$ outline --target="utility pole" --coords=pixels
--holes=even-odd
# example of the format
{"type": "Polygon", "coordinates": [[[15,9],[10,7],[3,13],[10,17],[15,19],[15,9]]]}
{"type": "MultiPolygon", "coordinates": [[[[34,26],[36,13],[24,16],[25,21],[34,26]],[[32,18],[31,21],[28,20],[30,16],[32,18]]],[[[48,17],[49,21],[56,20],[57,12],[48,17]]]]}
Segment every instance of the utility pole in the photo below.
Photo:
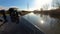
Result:
{"type": "Polygon", "coordinates": [[[29,2],[27,2],[27,10],[29,10],[29,2]]]}

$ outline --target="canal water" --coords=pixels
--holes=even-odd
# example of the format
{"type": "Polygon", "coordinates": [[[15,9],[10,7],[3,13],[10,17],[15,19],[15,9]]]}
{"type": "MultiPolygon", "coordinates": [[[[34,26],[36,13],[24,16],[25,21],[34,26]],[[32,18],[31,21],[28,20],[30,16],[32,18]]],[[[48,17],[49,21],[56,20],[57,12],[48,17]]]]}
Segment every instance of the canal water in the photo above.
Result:
{"type": "MultiPolygon", "coordinates": [[[[29,14],[22,16],[24,18],[34,25],[34,26],[43,32],[47,34],[60,34],[60,19],[58,18],[50,17],[50,15],[45,15],[39,14],[29,13],[29,14]]],[[[28,25],[27,24],[27,26],[28,26],[28,25]]]]}

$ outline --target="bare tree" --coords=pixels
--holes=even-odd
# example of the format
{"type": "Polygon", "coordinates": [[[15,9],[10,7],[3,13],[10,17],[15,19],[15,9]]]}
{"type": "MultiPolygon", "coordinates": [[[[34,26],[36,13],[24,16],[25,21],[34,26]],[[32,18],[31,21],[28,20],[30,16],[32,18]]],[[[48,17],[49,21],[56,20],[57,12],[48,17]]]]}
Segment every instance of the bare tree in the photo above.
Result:
{"type": "Polygon", "coordinates": [[[49,7],[48,3],[47,5],[46,3],[45,6],[44,4],[42,8],[44,9],[48,9],[49,7]]]}
{"type": "Polygon", "coordinates": [[[52,6],[55,7],[56,7],[60,8],[60,0],[53,0],[52,2],[52,6]]]}

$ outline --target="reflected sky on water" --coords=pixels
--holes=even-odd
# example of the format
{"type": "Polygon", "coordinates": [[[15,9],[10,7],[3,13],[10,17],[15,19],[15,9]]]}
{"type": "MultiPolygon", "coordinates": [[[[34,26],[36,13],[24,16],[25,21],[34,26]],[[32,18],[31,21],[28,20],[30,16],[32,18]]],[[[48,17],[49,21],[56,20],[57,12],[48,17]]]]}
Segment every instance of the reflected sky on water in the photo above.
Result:
{"type": "Polygon", "coordinates": [[[52,18],[48,15],[44,15],[38,14],[30,13],[28,14],[23,16],[23,17],[34,25],[39,29],[44,32],[48,34],[59,34],[60,32],[60,19],[52,18]]]}

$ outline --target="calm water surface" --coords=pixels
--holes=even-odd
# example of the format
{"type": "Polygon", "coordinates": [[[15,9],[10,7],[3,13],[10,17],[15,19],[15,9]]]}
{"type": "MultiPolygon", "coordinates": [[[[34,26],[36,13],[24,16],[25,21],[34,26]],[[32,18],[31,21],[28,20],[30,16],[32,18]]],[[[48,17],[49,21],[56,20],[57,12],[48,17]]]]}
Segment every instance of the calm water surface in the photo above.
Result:
{"type": "Polygon", "coordinates": [[[56,18],[53,18],[48,15],[44,15],[38,14],[30,13],[28,14],[23,16],[23,18],[24,18],[30,22],[36,27],[42,31],[43,32],[47,34],[60,34],[60,19],[56,18]]]}

